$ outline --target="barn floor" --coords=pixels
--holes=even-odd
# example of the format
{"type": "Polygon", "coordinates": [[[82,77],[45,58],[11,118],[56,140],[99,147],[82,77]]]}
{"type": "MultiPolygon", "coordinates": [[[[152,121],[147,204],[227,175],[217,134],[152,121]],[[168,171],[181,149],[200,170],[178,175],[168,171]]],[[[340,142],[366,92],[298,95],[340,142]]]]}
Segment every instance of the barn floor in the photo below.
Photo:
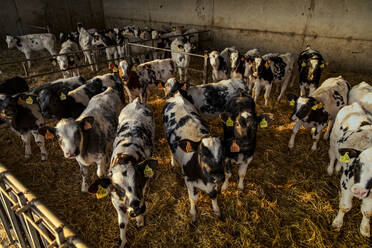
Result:
{"type": "MultiPolygon", "coordinates": [[[[274,89],[269,106],[263,107],[263,96],[261,95],[257,109],[258,113],[268,112],[274,114],[274,119],[267,129],[259,129],[255,156],[247,171],[244,191],[237,189],[237,168],[234,169],[234,175],[230,180],[229,189],[218,197],[218,202],[223,215],[220,220],[214,216],[209,198],[201,192],[197,206],[198,216],[196,225],[191,224],[187,191],[179,167],[172,168],[170,164],[170,155],[164,135],[161,112],[164,104],[163,93],[155,89],[148,102],[155,114],[156,122],[155,157],[160,163],[151,182],[147,196],[147,208],[144,227],[138,229],[132,219],[127,230],[128,244],[133,247],[371,247],[371,239],[364,238],[359,233],[359,226],[362,216],[360,212],[359,200],[354,200],[355,207],[346,215],[344,225],[339,233],[333,229],[331,224],[338,211],[339,194],[339,176],[329,177],[326,172],[329,142],[321,139],[317,151],[311,152],[311,132],[303,129],[298,133],[293,151],[288,152],[287,144],[294,124],[288,121],[292,109],[284,98],[280,103],[273,100],[274,89]]],[[[92,247],[116,247],[119,237],[119,229],[116,212],[108,197],[98,200],[91,195],[80,193],[81,177],[76,160],[65,160],[56,141],[48,141],[46,145],[49,157],[47,162],[41,162],[39,150],[34,142],[32,146],[33,154],[30,159],[25,159],[23,145],[20,138],[8,129],[4,128],[0,130],[0,160],[20,181],[40,198],[61,220],[70,225],[80,238],[92,247]]],[[[353,85],[363,81],[372,82],[372,75],[363,75],[356,73],[332,72],[326,69],[321,81],[329,77],[341,75],[353,85]]],[[[0,67],[0,80],[16,75],[23,75],[20,65],[0,67]]],[[[0,51],[1,61],[24,59],[23,55],[16,51],[0,51]]],[[[218,118],[208,120],[213,134],[222,135],[222,125],[218,118]]],[[[59,78],[61,74],[55,74],[32,80],[31,87],[59,78]]],[[[51,70],[48,62],[33,64],[32,72],[51,70]]],[[[191,74],[191,83],[200,84],[201,74],[191,74]]],[[[88,79],[94,76],[90,70],[85,68],[81,74],[88,79]]],[[[92,182],[96,177],[94,164],[89,170],[92,182]]],[[[108,71],[107,65],[100,64],[100,75],[108,71]]],[[[296,86],[286,91],[297,93],[299,88],[296,86]]],[[[195,65],[202,69],[201,62],[192,60],[195,65]]]]}

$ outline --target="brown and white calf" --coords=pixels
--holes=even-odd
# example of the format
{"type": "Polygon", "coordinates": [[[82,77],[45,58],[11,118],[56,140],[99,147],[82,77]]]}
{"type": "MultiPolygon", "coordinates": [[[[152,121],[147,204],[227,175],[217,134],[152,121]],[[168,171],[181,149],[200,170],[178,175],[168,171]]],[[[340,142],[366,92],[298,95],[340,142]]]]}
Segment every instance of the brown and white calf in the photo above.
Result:
{"type": "Polygon", "coordinates": [[[136,96],[140,97],[141,102],[145,102],[147,94],[147,87],[154,87],[160,83],[164,85],[166,81],[170,78],[174,76],[175,70],[174,64],[172,59],[163,59],[161,60],[156,60],[144,63],[137,66],[129,66],[129,64],[126,60],[122,60],[119,64],[119,75],[123,82],[124,86],[129,98],[129,102],[133,101],[136,96]]]}
{"type": "Polygon", "coordinates": [[[89,102],[88,106],[76,120],[72,118],[63,119],[58,122],[55,128],[46,126],[39,129],[40,133],[45,135],[46,139],[56,137],[64,154],[64,158],[74,159],[78,162],[82,175],[82,184],[81,188],[82,192],[87,192],[88,188],[87,175],[88,177],[88,167],[93,163],[97,163],[97,174],[99,178],[106,174],[106,161],[110,148],[115,137],[118,120],[118,116],[123,106],[122,101],[118,92],[109,87],[107,90],[93,97],[89,102]]]}
{"type": "MultiPolygon", "coordinates": [[[[6,42],[9,49],[15,48],[15,47],[25,55],[26,59],[31,59],[31,51],[40,51],[46,49],[52,56],[57,54],[55,46],[56,38],[54,34],[48,33],[43,33],[41,34],[32,34],[20,36],[14,36],[6,35],[6,42]]],[[[31,68],[31,61],[28,61],[28,67],[31,68]]]]}
{"type": "Polygon", "coordinates": [[[127,242],[126,235],[126,230],[128,222],[128,217],[136,217],[137,225],[139,227],[144,225],[144,214],[146,210],[145,197],[145,192],[149,182],[149,178],[153,176],[157,161],[152,159],[153,153],[153,144],[155,132],[155,124],[153,114],[151,110],[145,103],[141,103],[137,97],[135,100],[124,107],[120,114],[116,137],[113,146],[110,168],[108,172],[108,177],[98,180],[88,188],[90,193],[97,193],[99,185],[110,193],[112,203],[117,211],[120,230],[120,236],[119,247],[124,248],[127,242]]]}
{"type": "Polygon", "coordinates": [[[225,180],[223,157],[223,150],[221,142],[218,137],[213,137],[210,132],[206,122],[201,118],[196,108],[178,92],[174,94],[169,94],[163,109],[163,120],[167,141],[172,154],[172,165],[178,164],[182,167],[185,183],[188,190],[190,205],[190,212],[192,216],[192,222],[196,221],[196,205],[198,198],[198,189],[207,193],[211,199],[214,212],[217,216],[220,216],[220,210],[217,203],[217,197],[220,191],[221,187],[225,180]]]}
{"type": "Polygon", "coordinates": [[[324,135],[324,139],[328,139],[332,126],[338,112],[343,106],[347,105],[348,99],[348,94],[350,90],[350,84],[340,76],[339,77],[329,78],[323,82],[321,86],[315,90],[309,97],[303,96],[298,97],[292,94],[287,94],[287,97],[293,107],[293,112],[291,115],[290,120],[296,122],[295,126],[293,128],[291,137],[289,141],[288,148],[293,149],[295,137],[302,125],[306,128],[314,128],[312,131],[312,136],[314,141],[311,150],[317,150],[317,144],[319,140],[321,132],[328,122],[328,130],[324,135]]]}

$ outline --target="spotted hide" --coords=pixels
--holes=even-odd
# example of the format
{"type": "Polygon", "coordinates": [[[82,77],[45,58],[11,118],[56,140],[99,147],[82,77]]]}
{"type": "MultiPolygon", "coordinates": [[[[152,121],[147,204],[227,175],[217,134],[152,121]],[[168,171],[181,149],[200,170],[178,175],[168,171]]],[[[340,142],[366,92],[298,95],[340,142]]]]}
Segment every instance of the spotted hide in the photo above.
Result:
{"type": "Polygon", "coordinates": [[[349,94],[349,104],[351,104],[355,102],[358,102],[366,112],[370,115],[372,115],[372,86],[369,84],[365,82],[361,82],[360,84],[354,86],[351,90],[349,94]]]}
{"type": "Polygon", "coordinates": [[[341,196],[339,204],[339,211],[332,224],[332,226],[338,230],[340,230],[343,224],[344,215],[351,210],[353,197],[361,198],[361,212],[363,216],[360,226],[360,232],[362,236],[370,237],[370,227],[369,220],[372,215],[372,197],[371,193],[372,183],[372,131],[371,124],[369,124],[369,130],[368,135],[370,139],[369,145],[362,150],[358,150],[351,147],[347,148],[339,149],[339,153],[348,153],[349,158],[352,160],[346,167],[340,181],[341,187],[341,196]]]}
{"type": "Polygon", "coordinates": [[[195,206],[198,199],[198,194],[197,189],[204,191],[211,197],[214,213],[220,217],[220,210],[217,203],[217,196],[220,191],[220,186],[225,180],[223,160],[223,149],[219,138],[211,136],[209,129],[206,123],[200,116],[196,108],[178,92],[177,93],[168,95],[163,111],[163,121],[167,140],[172,154],[172,158],[171,162],[173,166],[177,163],[181,165],[189,195],[190,205],[191,205],[190,212],[194,223],[196,220],[196,210],[195,206]]]}
{"type": "Polygon", "coordinates": [[[230,58],[230,54],[235,51],[236,51],[236,47],[229,47],[220,52],[216,51],[212,51],[209,55],[210,64],[212,67],[212,78],[213,82],[216,82],[221,80],[225,80],[230,78],[231,71],[230,58]]]}
{"type": "MultiPolygon", "coordinates": [[[[321,75],[325,66],[325,62],[322,56],[319,51],[314,50],[308,45],[305,50],[300,53],[297,61],[299,74],[299,80],[300,92],[301,96],[306,96],[306,89],[309,89],[309,94],[313,93],[316,88],[318,88],[321,75]]],[[[291,85],[292,87],[292,82],[291,85]]]]}
{"type": "Polygon", "coordinates": [[[267,54],[261,57],[257,57],[255,58],[252,66],[253,76],[255,78],[254,89],[254,99],[256,103],[262,88],[265,88],[265,92],[264,97],[265,101],[265,105],[267,105],[271,90],[273,85],[275,84],[278,93],[280,88],[280,93],[277,99],[278,102],[284,94],[290,80],[294,80],[294,77],[292,77],[294,64],[294,56],[289,53],[277,55],[275,54],[267,54]]]}
{"type": "Polygon", "coordinates": [[[130,66],[126,60],[122,60],[119,65],[119,74],[122,80],[130,102],[137,96],[141,97],[140,98],[141,102],[145,102],[147,94],[147,87],[154,87],[159,84],[163,85],[169,78],[174,77],[175,70],[174,65],[172,59],[163,59],[161,60],[156,60],[144,63],[137,66],[130,66]]]}
{"type": "Polygon", "coordinates": [[[107,178],[98,180],[90,186],[89,193],[96,193],[99,185],[107,190],[110,194],[112,202],[118,214],[118,221],[120,229],[120,236],[119,247],[124,248],[127,242],[126,235],[126,229],[128,222],[128,217],[135,217],[139,227],[144,225],[144,213],[146,209],[144,194],[148,184],[149,178],[153,176],[157,161],[152,159],[153,151],[153,144],[155,128],[155,124],[153,114],[151,110],[145,103],[141,103],[137,97],[135,100],[124,107],[120,114],[116,137],[113,146],[113,153],[111,159],[111,163],[107,178]]]}
{"type": "MultiPolygon", "coordinates": [[[[40,34],[32,34],[20,36],[12,36],[6,35],[6,42],[9,49],[17,48],[20,51],[25,55],[26,59],[30,59],[31,53],[33,51],[40,51],[45,49],[52,55],[56,55],[56,51],[55,47],[56,39],[54,34],[48,33],[44,33],[40,34]]],[[[31,68],[31,61],[28,61],[28,67],[31,68]]]]}
{"type": "Polygon", "coordinates": [[[118,120],[118,116],[123,106],[118,92],[110,87],[103,92],[93,97],[89,102],[88,106],[76,120],[72,118],[63,119],[58,122],[55,128],[45,126],[39,129],[40,133],[44,134],[46,138],[51,138],[56,137],[64,154],[65,158],[72,159],[76,159],[80,167],[83,179],[81,190],[85,193],[88,189],[87,177],[88,173],[88,166],[95,162],[98,165],[97,174],[99,178],[105,175],[106,159],[113,141],[115,137],[118,120]]]}
{"type": "Polygon", "coordinates": [[[223,80],[217,83],[211,83],[204,85],[199,85],[193,86],[186,90],[182,89],[184,83],[178,82],[175,78],[171,78],[166,82],[165,87],[165,95],[172,94],[178,91],[191,103],[195,106],[202,115],[209,116],[216,116],[221,113],[225,111],[226,106],[229,100],[234,97],[238,96],[247,91],[246,85],[242,79],[233,79],[223,80]]]}
{"type": "Polygon", "coordinates": [[[296,134],[302,125],[306,128],[314,128],[312,131],[312,136],[314,140],[311,150],[317,150],[317,143],[319,140],[321,132],[328,122],[328,130],[324,135],[324,139],[328,139],[334,121],[338,112],[343,106],[347,105],[348,99],[348,94],[350,90],[350,84],[340,76],[339,77],[329,78],[323,82],[323,84],[318,88],[308,97],[304,96],[298,97],[292,94],[288,94],[287,97],[293,107],[293,112],[290,118],[291,120],[297,122],[293,128],[291,137],[288,146],[291,150],[293,147],[296,134]]]}
{"type": "Polygon", "coordinates": [[[339,154],[338,150],[341,148],[347,148],[351,147],[359,150],[363,150],[371,144],[372,144],[372,125],[372,116],[366,113],[363,109],[359,104],[355,102],[353,104],[344,106],[338,113],[336,117],[334,125],[331,132],[330,138],[330,142],[329,155],[330,161],[327,170],[328,174],[332,176],[334,169],[334,164],[337,160],[336,171],[338,172],[341,168],[341,167],[345,168],[345,163],[339,159],[341,155],[339,154]]]}

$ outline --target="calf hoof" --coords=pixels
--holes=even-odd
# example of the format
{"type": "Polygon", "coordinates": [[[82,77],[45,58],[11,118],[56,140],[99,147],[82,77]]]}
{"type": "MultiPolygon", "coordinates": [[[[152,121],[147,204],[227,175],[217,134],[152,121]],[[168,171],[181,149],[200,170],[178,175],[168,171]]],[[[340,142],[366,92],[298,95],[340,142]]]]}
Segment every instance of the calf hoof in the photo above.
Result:
{"type": "Polygon", "coordinates": [[[47,156],[45,155],[41,155],[41,161],[46,161],[47,160],[47,156]]]}
{"type": "Polygon", "coordinates": [[[317,146],[316,145],[312,145],[311,150],[312,151],[316,151],[317,150],[317,146]]]}
{"type": "Polygon", "coordinates": [[[88,192],[88,185],[86,184],[82,184],[81,188],[81,192],[86,193],[88,192]]]}
{"type": "Polygon", "coordinates": [[[30,154],[25,154],[25,158],[28,159],[30,158],[30,154]]]}
{"type": "Polygon", "coordinates": [[[224,182],[221,188],[221,192],[224,192],[228,187],[228,183],[225,182],[225,184],[224,182]]]}
{"type": "Polygon", "coordinates": [[[362,236],[367,237],[369,238],[370,236],[370,226],[368,225],[364,225],[366,226],[360,226],[360,232],[362,236]]]}
{"type": "Polygon", "coordinates": [[[343,224],[342,222],[337,220],[338,219],[335,219],[332,224],[332,227],[336,229],[337,231],[341,231],[340,230],[343,224]]]}
{"type": "Polygon", "coordinates": [[[238,185],[238,189],[243,190],[244,190],[244,184],[243,183],[239,183],[238,185]]]}
{"type": "Polygon", "coordinates": [[[332,176],[333,172],[333,167],[332,166],[328,166],[327,169],[327,174],[330,176],[332,176]]]}

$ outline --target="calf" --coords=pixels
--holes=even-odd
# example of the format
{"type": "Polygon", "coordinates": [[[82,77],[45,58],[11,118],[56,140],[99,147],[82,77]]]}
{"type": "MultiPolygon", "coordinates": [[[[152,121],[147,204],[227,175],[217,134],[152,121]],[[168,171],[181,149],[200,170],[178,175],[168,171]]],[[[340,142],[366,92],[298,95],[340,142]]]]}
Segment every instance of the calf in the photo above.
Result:
{"type": "Polygon", "coordinates": [[[172,52],[171,53],[173,62],[175,63],[178,69],[180,80],[181,81],[187,81],[187,71],[189,66],[190,60],[190,55],[186,54],[179,53],[180,50],[180,52],[184,52],[191,53],[192,47],[191,43],[187,39],[183,39],[177,38],[171,44],[171,48],[172,52]]]}
{"type": "Polygon", "coordinates": [[[29,158],[31,154],[30,136],[33,135],[36,143],[39,146],[41,154],[41,160],[44,161],[47,159],[47,153],[45,149],[44,138],[43,136],[38,134],[38,128],[44,124],[44,120],[37,102],[37,96],[33,94],[27,93],[20,93],[12,96],[8,95],[0,95],[1,109],[1,117],[10,127],[16,134],[20,135],[23,142],[25,146],[25,158],[29,158]]]}
{"type": "Polygon", "coordinates": [[[331,132],[330,139],[329,157],[330,161],[327,170],[328,174],[332,176],[334,169],[334,165],[337,159],[336,171],[338,172],[341,168],[341,167],[345,168],[345,162],[337,158],[341,157],[338,151],[341,148],[350,147],[354,147],[355,149],[362,150],[366,147],[366,144],[370,144],[371,141],[366,134],[372,129],[369,123],[372,123],[372,116],[367,114],[363,109],[360,104],[356,102],[352,104],[344,106],[338,113],[336,117],[334,125],[331,132]]]}
{"type": "Polygon", "coordinates": [[[124,104],[125,100],[124,94],[123,87],[120,80],[118,76],[114,74],[108,73],[108,74],[97,76],[87,81],[86,83],[75,89],[71,90],[67,88],[62,88],[57,95],[66,97],[61,98],[59,102],[61,105],[60,112],[60,116],[63,116],[65,118],[69,117],[76,118],[82,113],[88,104],[91,98],[96,95],[105,91],[109,87],[110,87],[117,91],[119,94],[123,104],[124,104]]]}
{"type": "MultiPolygon", "coordinates": [[[[78,23],[77,26],[78,31],[79,35],[79,44],[82,49],[82,50],[86,50],[94,48],[93,47],[92,43],[93,39],[93,36],[85,29],[81,23],[78,23]]],[[[92,64],[96,62],[96,60],[95,53],[91,51],[84,51],[83,53],[86,63],[88,60],[88,63],[92,65],[90,67],[93,72],[96,71],[94,70],[98,71],[98,65],[96,64],[94,68],[92,64]]]]}
{"type": "Polygon", "coordinates": [[[50,83],[45,84],[31,90],[32,93],[38,95],[38,102],[40,106],[41,112],[44,118],[49,120],[56,119],[58,120],[65,117],[69,117],[70,111],[63,111],[63,102],[67,96],[60,93],[64,91],[69,91],[74,89],[84,84],[85,83],[85,79],[81,77],[73,77],[66,79],[60,79],[50,83]]]}
{"type": "Polygon", "coordinates": [[[76,120],[72,118],[63,119],[58,122],[55,128],[46,126],[39,129],[39,132],[44,135],[48,139],[57,137],[65,158],[74,159],[78,162],[82,175],[82,184],[81,188],[82,192],[87,192],[88,188],[87,175],[88,177],[88,167],[93,163],[98,164],[97,174],[99,178],[106,174],[105,168],[107,155],[114,139],[118,121],[117,118],[123,105],[118,92],[109,87],[103,92],[93,97],[89,102],[88,106],[76,120]]]}
{"type": "Polygon", "coordinates": [[[184,33],[185,39],[186,37],[191,44],[192,44],[192,48],[194,49],[198,49],[199,41],[199,34],[195,32],[198,32],[199,30],[192,28],[187,30],[184,33]]]}
{"type": "Polygon", "coordinates": [[[55,65],[58,63],[60,70],[62,70],[63,77],[66,78],[73,76],[80,76],[79,69],[76,67],[80,65],[80,59],[77,53],[65,55],[67,53],[71,53],[79,51],[79,49],[78,44],[70,39],[65,40],[61,45],[61,49],[59,52],[60,55],[55,58],[52,59],[52,64],[55,65]]]}
{"type": "Polygon", "coordinates": [[[224,123],[224,137],[223,146],[225,150],[226,177],[226,181],[222,187],[222,191],[226,189],[228,185],[228,179],[232,176],[231,167],[234,164],[239,165],[239,178],[238,189],[244,189],[244,185],[243,182],[248,166],[252,160],[256,145],[256,135],[259,122],[263,127],[268,124],[269,118],[263,115],[259,116],[256,115],[255,107],[255,103],[252,97],[248,94],[243,94],[242,96],[234,97],[228,102],[224,113],[220,115],[221,119],[224,123]]]}
{"type": "Polygon", "coordinates": [[[166,136],[172,155],[172,162],[173,167],[177,163],[181,165],[189,195],[190,205],[191,205],[190,212],[192,216],[192,221],[196,222],[196,211],[195,206],[198,199],[198,195],[197,188],[207,193],[211,199],[214,212],[217,216],[220,216],[220,210],[217,203],[217,196],[220,190],[220,186],[225,180],[223,160],[223,151],[220,139],[217,137],[212,137],[206,122],[202,120],[195,107],[178,92],[177,93],[168,95],[163,111],[163,120],[166,136]]]}
{"type": "Polygon", "coordinates": [[[112,202],[118,214],[118,221],[120,228],[120,236],[119,247],[124,248],[127,242],[126,235],[126,229],[128,222],[128,215],[136,218],[138,228],[144,225],[144,212],[146,211],[145,194],[149,179],[154,174],[153,170],[157,164],[156,160],[150,159],[153,155],[153,145],[155,129],[155,124],[153,114],[151,110],[146,104],[141,103],[137,97],[133,102],[125,106],[121,112],[119,118],[119,124],[113,147],[113,151],[108,177],[98,180],[88,188],[90,193],[97,193],[99,185],[110,193],[112,202]]]}
{"type": "Polygon", "coordinates": [[[119,75],[123,81],[124,87],[128,95],[130,103],[136,97],[134,96],[139,96],[141,101],[142,102],[146,101],[147,87],[152,87],[160,83],[164,84],[168,79],[174,76],[175,70],[173,61],[170,59],[164,59],[162,60],[156,60],[149,62],[144,63],[137,66],[130,66],[126,60],[122,60],[119,64],[119,75]]]}
{"type": "Polygon", "coordinates": [[[117,47],[116,49],[117,44],[115,40],[112,36],[113,32],[114,31],[110,30],[109,31],[97,33],[99,32],[94,32],[94,38],[92,41],[92,45],[98,47],[103,46],[101,47],[105,47],[106,57],[108,61],[109,69],[112,62],[113,64],[112,60],[113,58],[116,62],[117,61],[119,56],[118,54],[117,47]]]}
{"type": "MultiPolygon", "coordinates": [[[[32,34],[20,36],[11,36],[7,35],[6,38],[6,42],[8,46],[9,49],[15,48],[15,47],[20,51],[25,54],[26,59],[30,59],[31,51],[40,51],[46,49],[51,55],[55,55],[56,53],[55,45],[56,41],[54,34],[48,33],[44,33],[42,34],[32,34]]],[[[31,65],[31,61],[28,61],[28,66],[30,69],[31,65]]]]}
{"type": "Polygon", "coordinates": [[[366,134],[369,138],[369,143],[365,147],[360,150],[351,147],[339,149],[339,154],[347,154],[350,160],[342,175],[340,182],[341,188],[341,196],[339,204],[339,211],[332,224],[333,227],[340,230],[343,224],[344,214],[351,210],[353,197],[356,197],[362,200],[361,209],[363,217],[360,226],[360,233],[366,237],[370,237],[370,227],[369,220],[372,215],[372,197],[371,193],[372,183],[372,125],[371,121],[368,126],[364,126],[366,134]],[[367,129],[369,130],[367,135],[367,129]]]}
{"type": "Polygon", "coordinates": [[[334,120],[338,112],[343,106],[347,105],[348,99],[348,94],[350,90],[350,84],[340,76],[339,77],[329,78],[323,82],[323,84],[310,95],[308,97],[304,96],[298,97],[292,94],[288,94],[287,97],[290,102],[290,104],[294,106],[292,114],[290,118],[291,120],[297,122],[293,128],[291,137],[288,146],[291,150],[293,147],[296,134],[302,125],[306,128],[314,128],[312,131],[312,136],[314,140],[311,150],[316,150],[320,135],[321,132],[328,122],[328,130],[324,135],[324,139],[328,139],[334,120]]]}
{"type": "Polygon", "coordinates": [[[204,85],[200,85],[194,86],[185,91],[181,88],[186,84],[184,82],[180,83],[175,78],[171,78],[166,82],[165,87],[165,95],[173,94],[178,91],[190,102],[195,106],[202,115],[209,116],[216,116],[224,112],[227,104],[229,100],[247,91],[246,85],[242,79],[235,79],[223,80],[217,83],[212,83],[204,85]]]}
{"type": "Polygon", "coordinates": [[[231,71],[230,58],[230,54],[235,51],[236,51],[235,47],[228,47],[230,48],[226,48],[220,53],[217,51],[212,51],[209,55],[210,63],[212,67],[212,78],[213,82],[215,82],[228,79],[230,76],[231,71]]]}
{"type": "MultiPolygon", "coordinates": [[[[307,87],[309,90],[309,94],[313,93],[316,88],[318,88],[321,75],[326,63],[323,58],[319,51],[314,50],[308,45],[305,50],[300,53],[297,63],[298,63],[299,79],[300,92],[301,96],[305,96],[307,87]]],[[[291,85],[292,87],[293,82],[292,80],[291,85]]]]}
{"type": "Polygon", "coordinates": [[[289,53],[285,54],[278,55],[272,54],[267,54],[261,57],[256,57],[252,66],[253,76],[255,78],[254,93],[254,100],[257,102],[258,97],[263,86],[265,89],[264,100],[265,98],[265,105],[267,105],[270,94],[273,84],[277,84],[277,92],[280,86],[280,93],[277,99],[279,102],[285,91],[293,73],[294,59],[293,55],[289,53]]]}
{"type": "Polygon", "coordinates": [[[372,115],[372,86],[365,82],[361,82],[360,84],[354,86],[351,90],[349,94],[349,104],[351,104],[357,101],[368,114],[372,115]]]}

